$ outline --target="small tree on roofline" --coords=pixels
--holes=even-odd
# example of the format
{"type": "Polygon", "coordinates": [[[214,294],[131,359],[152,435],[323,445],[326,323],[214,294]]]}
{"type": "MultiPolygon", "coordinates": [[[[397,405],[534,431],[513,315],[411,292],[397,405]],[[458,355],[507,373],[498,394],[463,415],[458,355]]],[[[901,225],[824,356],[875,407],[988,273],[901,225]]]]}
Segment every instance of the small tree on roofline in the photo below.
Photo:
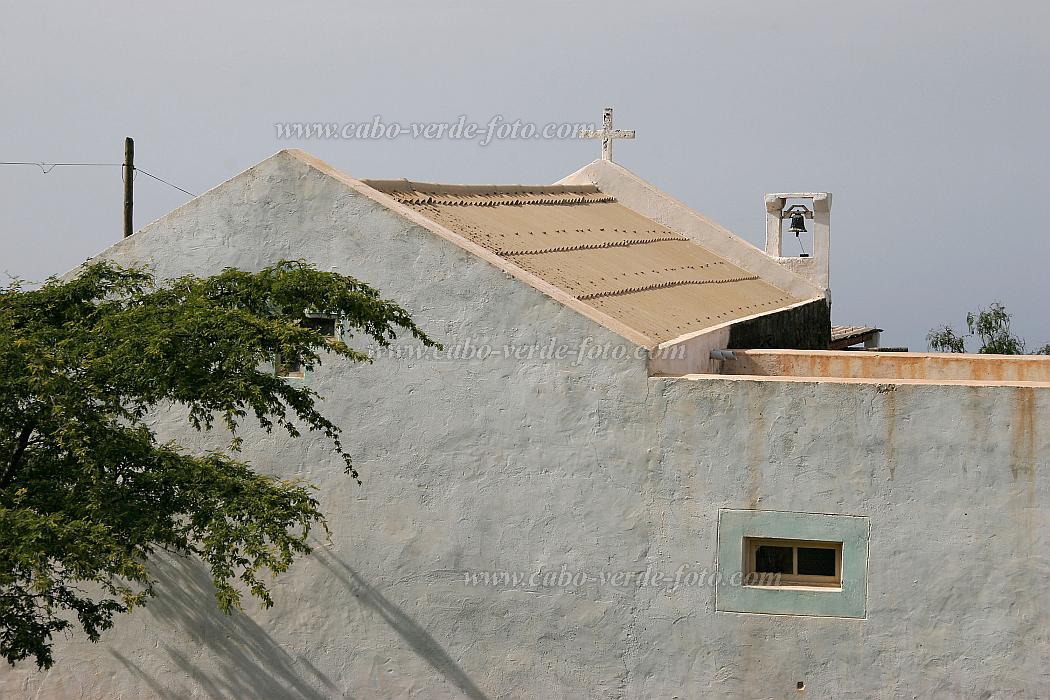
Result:
{"type": "Polygon", "coordinates": [[[965,353],[965,337],[957,334],[952,327],[947,325],[930,330],[927,336],[927,341],[930,348],[938,352],[965,353]]]}
{"type": "MultiPolygon", "coordinates": [[[[1025,341],[1014,333],[1011,328],[1011,315],[1000,302],[993,302],[987,310],[982,308],[967,314],[966,321],[968,333],[960,335],[948,324],[930,330],[927,336],[929,348],[941,352],[966,353],[965,338],[977,336],[981,344],[977,352],[984,354],[1006,354],[1010,355],[1025,354],[1025,341]]],[[[1050,343],[1037,350],[1034,354],[1050,354],[1050,343]]]]}
{"type": "Polygon", "coordinates": [[[159,285],[148,272],[102,262],[86,267],[71,281],[52,280],[32,291],[16,281],[0,289],[0,652],[11,664],[30,657],[43,669],[52,666],[52,636],[77,624],[93,642],[113,624],[114,616],[146,602],[154,592],[147,564],[160,550],[199,557],[210,569],[219,610],[227,612],[240,604],[243,588],[269,606],[273,603],[262,572],[285,572],[295,557],[309,552],[307,535],[326,524],[308,484],[261,475],[233,456],[239,448],[238,425],[250,414],[267,432],[278,428],[297,438],[301,428],[322,434],[354,479],[358,476],[341,439],[341,429],[316,410],[318,395],[306,386],[284,381],[270,368],[278,357],[311,369],[328,353],[353,362],[370,361],[367,355],[301,324],[307,309],[335,315],[349,334],[359,333],[385,346],[403,330],[428,347],[437,345],[415,325],[406,311],[361,281],[299,262],[283,262],[255,273],[229,269],[207,279],[189,276],[159,285]],[[227,451],[192,455],[174,442],[160,444],[146,421],[155,407],[181,405],[196,430],[210,430],[217,421],[234,435],[227,451]]]}

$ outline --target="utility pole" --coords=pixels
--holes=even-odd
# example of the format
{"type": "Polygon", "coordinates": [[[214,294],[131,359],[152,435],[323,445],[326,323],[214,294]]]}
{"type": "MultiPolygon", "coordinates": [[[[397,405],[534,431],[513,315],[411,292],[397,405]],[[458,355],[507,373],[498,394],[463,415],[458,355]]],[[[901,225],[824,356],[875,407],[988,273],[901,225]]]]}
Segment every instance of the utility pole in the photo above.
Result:
{"type": "Polygon", "coordinates": [[[125,142],[125,155],[123,168],[124,178],[124,238],[131,236],[134,231],[133,226],[133,192],[134,170],[134,140],[130,137],[126,137],[125,142]]]}

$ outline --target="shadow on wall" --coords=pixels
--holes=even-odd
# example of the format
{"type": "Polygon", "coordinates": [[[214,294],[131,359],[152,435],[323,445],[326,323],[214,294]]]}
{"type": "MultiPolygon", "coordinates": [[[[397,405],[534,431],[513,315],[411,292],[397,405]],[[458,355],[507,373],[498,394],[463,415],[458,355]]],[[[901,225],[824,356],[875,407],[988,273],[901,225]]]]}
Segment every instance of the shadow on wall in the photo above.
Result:
{"type": "Polygon", "coordinates": [[[185,678],[191,679],[196,687],[183,687],[171,683],[172,674],[166,674],[164,679],[153,676],[129,659],[114,651],[113,656],[132,673],[143,680],[158,697],[174,700],[203,692],[212,697],[294,697],[320,700],[343,695],[342,690],[320,672],[304,656],[293,657],[259,625],[244,613],[222,614],[215,605],[214,589],[206,569],[198,562],[186,559],[173,559],[156,565],[152,570],[157,579],[157,597],[150,600],[146,609],[156,622],[179,630],[199,645],[198,649],[165,647],[171,659],[185,678]],[[209,657],[213,663],[200,664],[200,656],[209,657]]]}
{"type": "Polygon", "coordinates": [[[364,605],[379,614],[388,625],[408,644],[411,649],[427,662],[447,680],[458,688],[465,696],[474,700],[487,700],[487,696],[481,691],[435,639],[421,626],[408,616],[398,607],[365,581],[354,569],[318,548],[315,551],[317,560],[345,585],[348,590],[364,605]]]}
{"type": "MultiPolygon", "coordinates": [[[[237,611],[227,616],[219,612],[214,601],[214,591],[208,571],[198,561],[180,558],[162,562],[152,569],[157,581],[157,597],[149,601],[146,611],[159,624],[179,630],[199,647],[164,647],[180,673],[165,673],[163,678],[151,673],[115,650],[110,650],[113,657],[148,686],[157,697],[175,700],[203,693],[214,698],[247,697],[292,697],[319,700],[342,696],[350,690],[340,688],[301,655],[293,656],[246,614],[237,611]],[[175,676],[187,679],[188,685],[172,683],[175,676]]],[[[331,572],[360,604],[379,615],[410,648],[471,700],[488,700],[486,696],[427,631],[371,586],[356,571],[318,547],[314,558],[331,572]]]]}

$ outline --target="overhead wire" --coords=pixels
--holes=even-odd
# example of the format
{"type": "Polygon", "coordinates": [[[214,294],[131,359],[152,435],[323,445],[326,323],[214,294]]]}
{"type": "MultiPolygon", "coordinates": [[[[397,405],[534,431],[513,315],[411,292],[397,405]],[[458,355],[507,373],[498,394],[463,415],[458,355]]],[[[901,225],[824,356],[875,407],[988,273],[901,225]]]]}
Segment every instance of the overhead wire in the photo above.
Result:
{"type": "MultiPolygon", "coordinates": [[[[0,165],[13,165],[34,166],[40,168],[43,174],[48,174],[57,167],[124,167],[124,163],[79,162],[62,162],[50,163],[43,161],[0,161],[0,165]]],[[[153,174],[140,167],[132,166],[133,171],[141,172],[149,177],[192,197],[197,195],[171,182],[153,174]]]]}

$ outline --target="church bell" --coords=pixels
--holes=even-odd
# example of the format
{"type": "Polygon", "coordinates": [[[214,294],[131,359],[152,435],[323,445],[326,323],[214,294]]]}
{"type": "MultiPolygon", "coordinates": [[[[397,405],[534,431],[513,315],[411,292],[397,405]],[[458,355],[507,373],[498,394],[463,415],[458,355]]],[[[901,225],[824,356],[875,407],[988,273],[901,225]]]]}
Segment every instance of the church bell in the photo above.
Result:
{"type": "Polygon", "coordinates": [[[800,212],[795,212],[791,214],[789,231],[797,236],[801,233],[806,231],[804,214],[800,212]]]}

